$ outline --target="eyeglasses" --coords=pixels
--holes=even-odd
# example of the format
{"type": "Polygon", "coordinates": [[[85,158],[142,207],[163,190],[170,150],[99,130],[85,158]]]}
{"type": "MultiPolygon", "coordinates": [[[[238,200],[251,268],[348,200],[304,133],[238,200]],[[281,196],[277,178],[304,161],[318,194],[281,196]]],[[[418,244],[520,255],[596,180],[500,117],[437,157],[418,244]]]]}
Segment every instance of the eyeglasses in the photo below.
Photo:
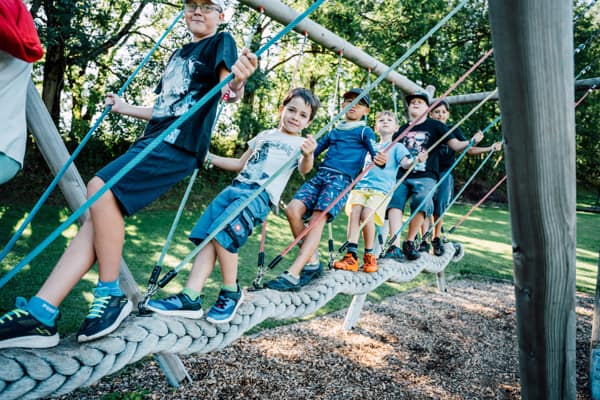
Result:
{"type": "Polygon", "coordinates": [[[191,13],[196,11],[196,9],[199,9],[201,13],[205,14],[214,11],[220,12],[222,11],[219,6],[204,3],[200,3],[200,4],[192,2],[187,2],[189,3],[185,3],[185,9],[186,11],[191,13]]]}

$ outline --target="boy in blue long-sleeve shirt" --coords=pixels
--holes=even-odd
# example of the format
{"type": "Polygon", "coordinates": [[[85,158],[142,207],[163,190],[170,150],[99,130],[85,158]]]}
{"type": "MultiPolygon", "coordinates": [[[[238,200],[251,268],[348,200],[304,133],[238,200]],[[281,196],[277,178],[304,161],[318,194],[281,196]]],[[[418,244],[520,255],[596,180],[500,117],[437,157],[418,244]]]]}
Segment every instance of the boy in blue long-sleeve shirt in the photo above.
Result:
{"type": "MultiPolygon", "coordinates": [[[[325,158],[314,177],[303,184],[285,210],[293,234],[296,238],[305,228],[304,222],[308,217],[317,218],[343,191],[361,171],[364,165],[366,155],[370,154],[376,165],[385,166],[387,156],[383,153],[377,153],[375,149],[376,138],[374,132],[366,124],[364,117],[369,113],[370,99],[365,96],[345,114],[345,119],[319,141],[314,153],[315,157],[327,149],[325,158]]],[[[308,233],[303,240],[298,256],[289,269],[273,280],[266,283],[265,287],[272,289],[286,291],[296,291],[321,274],[322,268],[316,252],[325,223],[334,219],[343,207],[347,199],[347,194],[327,212],[327,218],[322,218],[308,233]]],[[[362,89],[352,89],[343,95],[345,107],[362,93],[362,89]]]]}

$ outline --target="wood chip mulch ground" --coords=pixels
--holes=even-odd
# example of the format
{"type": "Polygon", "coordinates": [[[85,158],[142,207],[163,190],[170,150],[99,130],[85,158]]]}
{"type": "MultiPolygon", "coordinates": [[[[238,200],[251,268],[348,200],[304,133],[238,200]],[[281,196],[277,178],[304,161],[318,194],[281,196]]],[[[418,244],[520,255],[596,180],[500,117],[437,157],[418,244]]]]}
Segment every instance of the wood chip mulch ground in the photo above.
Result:
{"type": "MultiPolygon", "coordinates": [[[[343,311],[295,324],[264,331],[251,337],[244,337],[220,352],[182,357],[193,381],[175,389],[169,386],[156,362],[151,358],[97,384],[64,397],[70,399],[134,398],[149,399],[378,399],[520,399],[520,392],[513,287],[509,283],[466,280],[449,281],[448,293],[440,293],[434,288],[423,288],[398,295],[376,304],[367,302],[357,327],[348,332],[341,328],[345,315],[343,311]]],[[[578,294],[577,319],[577,399],[587,399],[589,344],[592,321],[593,297],[578,294]]]]}

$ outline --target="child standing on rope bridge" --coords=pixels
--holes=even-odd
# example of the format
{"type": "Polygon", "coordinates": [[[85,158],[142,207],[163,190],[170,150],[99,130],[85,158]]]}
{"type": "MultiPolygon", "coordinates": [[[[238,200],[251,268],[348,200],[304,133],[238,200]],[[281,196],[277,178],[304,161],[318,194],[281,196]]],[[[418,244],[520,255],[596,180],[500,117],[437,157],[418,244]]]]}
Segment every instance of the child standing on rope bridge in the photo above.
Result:
{"type": "MultiPolygon", "coordinates": [[[[219,99],[215,96],[161,143],[90,208],[90,214],[37,294],[27,302],[24,298],[17,298],[17,308],[0,318],[0,347],[51,347],[59,343],[56,320],[59,313],[57,308],[79,280],[98,262],[99,278],[90,310],[77,335],[78,342],[86,342],[106,335],[114,331],[131,311],[133,305],[122,292],[118,282],[124,237],[124,216],[130,216],[160,196],[176,183],[188,175],[204,161],[210,140],[211,131],[219,99]]],[[[217,29],[224,18],[224,4],[222,0],[187,0],[185,4],[185,22],[193,40],[175,52],[171,57],[157,88],[158,96],[154,107],[138,107],[129,105],[113,94],[108,95],[106,102],[115,112],[148,120],[144,133],[126,153],[100,170],[88,184],[88,196],[92,196],[112,177],[151,142],[231,72],[236,75],[227,88],[229,101],[235,101],[241,97],[245,80],[255,71],[257,63],[256,56],[244,49],[239,60],[233,36],[226,32],[217,33],[217,29]]]]}
{"type": "MultiPolygon", "coordinates": [[[[439,185],[433,198],[434,208],[432,222],[436,223],[433,231],[432,244],[434,255],[441,256],[444,254],[444,247],[441,239],[442,221],[437,222],[438,218],[443,214],[453,198],[454,184],[453,174],[449,174],[439,185]]],[[[443,143],[440,147],[439,170],[440,177],[444,176],[455,160],[455,152],[443,143]]],[[[430,118],[434,119],[446,124],[450,115],[450,106],[446,100],[442,100],[430,113],[430,118]]],[[[492,150],[499,151],[502,146],[501,142],[497,142],[487,147],[478,147],[474,146],[469,149],[468,154],[475,155],[485,153],[492,150]]],[[[461,130],[457,127],[454,132],[455,137],[462,142],[466,140],[461,130]]],[[[424,228],[425,232],[428,229],[424,228]]]]}
{"type": "Polygon", "coordinates": [[[211,202],[191,233],[190,238],[194,243],[199,244],[213,231],[219,227],[224,219],[237,211],[237,217],[230,222],[200,251],[195,260],[185,288],[180,294],[161,300],[149,300],[147,308],[161,314],[194,318],[199,318],[203,315],[200,294],[217,261],[219,262],[223,279],[223,284],[216,302],[207,313],[207,321],[214,323],[230,322],[242,301],[242,290],[237,282],[238,252],[252,232],[253,227],[263,222],[272,208],[277,206],[282,193],[295,167],[303,175],[309,172],[313,165],[313,153],[317,144],[310,134],[304,139],[300,132],[311,123],[315,116],[320,103],[310,90],[302,88],[297,88],[290,91],[280,107],[280,122],[278,128],[264,131],[248,142],[249,148],[240,158],[230,158],[220,157],[209,154],[209,162],[222,169],[241,172],[230,185],[211,202]],[[299,149],[302,154],[297,160],[281,173],[248,205],[242,211],[237,210],[243,202],[275,173],[299,149]]]}
{"type": "MultiPolygon", "coordinates": [[[[369,218],[362,231],[365,247],[363,261],[363,271],[369,273],[378,271],[377,259],[373,252],[375,233],[375,224],[383,226],[387,204],[386,196],[393,187],[396,180],[396,175],[399,167],[409,168],[413,160],[409,152],[403,144],[397,142],[388,152],[388,158],[385,168],[373,168],[359,181],[351,192],[346,207],[346,212],[349,216],[347,238],[348,242],[347,253],[342,260],[334,262],[334,268],[343,270],[358,271],[359,267],[357,252],[360,224],[369,218]]],[[[391,137],[398,129],[398,120],[392,111],[386,110],[378,113],[376,117],[375,130],[381,136],[380,141],[376,146],[377,150],[382,151],[391,145],[391,137]]],[[[419,162],[425,162],[428,153],[423,152],[417,156],[419,162]]]]}
{"type": "MultiPolygon", "coordinates": [[[[413,212],[424,202],[424,206],[413,218],[409,224],[406,240],[402,244],[402,250],[397,246],[397,242],[391,244],[384,257],[402,261],[404,256],[409,260],[417,260],[420,256],[414,241],[425,219],[432,215],[433,209],[432,190],[439,178],[439,159],[440,155],[439,146],[429,150],[427,161],[417,165],[395,191],[388,206],[387,215],[391,234],[398,233],[402,225],[402,217],[405,204],[409,196],[413,196],[410,207],[413,212]]],[[[414,154],[429,148],[447,133],[449,129],[446,125],[438,121],[428,118],[426,112],[430,102],[428,94],[424,92],[417,92],[405,97],[408,104],[408,114],[411,121],[418,120],[405,137],[399,140],[414,154]]],[[[460,151],[468,146],[469,141],[460,141],[452,133],[441,141],[454,151],[460,151]]],[[[405,124],[394,134],[394,138],[401,134],[409,125],[405,124]]],[[[480,132],[474,136],[476,142],[482,141],[483,136],[480,132]]],[[[398,172],[398,179],[405,174],[406,169],[400,168],[398,172]]]]}
{"type": "MultiPolygon", "coordinates": [[[[328,148],[326,157],[318,169],[317,175],[303,184],[285,210],[293,234],[296,238],[305,229],[304,222],[308,217],[319,218],[319,222],[315,224],[305,237],[297,257],[288,270],[284,272],[274,279],[265,283],[266,288],[284,291],[296,291],[317,277],[322,273],[322,266],[319,261],[317,249],[326,220],[319,217],[335,198],[346,189],[363,168],[366,156],[370,154],[375,164],[381,167],[385,166],[387,158],[386,154],[376,152],[374,147],[376,139],[374,133],[366,124],[364,118],[369,112],[370,98],[366,95],[345,114],[345,120],[341,122],[323,138],[318,143],[315,153],[315,157],[328,148]]],[[[328,220],[333,220],[342,208],[347,198],[346,194],[335,206],[328,211],[328,220]]],[[[343,95],[345,107],[362,93],[362,89],[352,89],[343,95]]]]}

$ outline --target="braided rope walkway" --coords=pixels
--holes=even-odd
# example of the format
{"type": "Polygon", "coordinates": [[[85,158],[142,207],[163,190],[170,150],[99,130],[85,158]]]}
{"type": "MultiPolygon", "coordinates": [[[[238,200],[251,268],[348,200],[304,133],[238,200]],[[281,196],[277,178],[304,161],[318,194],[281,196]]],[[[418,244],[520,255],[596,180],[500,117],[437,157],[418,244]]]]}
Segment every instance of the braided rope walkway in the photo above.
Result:
{"type": "Polygon", "coordinates": [[[103,377],[118,371],[152,353],[165,352],[180,354],[205,353],[225,347],[238,338],[245,332],[268,318],[279,319],[299,318],[315,312],[338,294],[342,293],[350,295],[366,294],[387,281],[409,282],[422,272],[441,273],[451,261],[458,261],[464,253],[457,252],[453,243],[446,243],[444,255],[438,258],[425,253],[416,261],[400,263],[388,260],[380,260],[380,270],[371,274],[342,271],[328,271],[320,278],[298,292],[280,292],[267,289],[248,293],[233,320],[228,324],[214,325],[203,319],[197,320],[164,317],[154,314],[148,317],[130,316],[117,331],[107,337],[82,345],[77,344],[74,335],[67,338],[56,347],[49,349],[12,349],[0,350],[0,399],[33,399],[51,395],[66,394],[80,387],[91,385],[103,377]]]}

